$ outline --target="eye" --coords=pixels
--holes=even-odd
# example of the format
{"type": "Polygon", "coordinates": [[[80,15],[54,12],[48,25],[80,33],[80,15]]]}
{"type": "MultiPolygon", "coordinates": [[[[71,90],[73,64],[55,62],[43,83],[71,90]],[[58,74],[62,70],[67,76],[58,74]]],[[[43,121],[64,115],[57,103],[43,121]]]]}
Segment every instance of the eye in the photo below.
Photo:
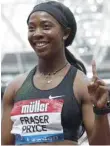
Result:
{"type": "Polygon", "coordinates": [[[35,30],[35,27],[31,26],[30,27],[29,25],[28,30],[31,32],[35,30]]]}
{"type": "Polygon", "coordinates": [[[51,29],[52,26],[49,24],[43,24],[43,28],[44,30],[48,30],[51,29]]]}

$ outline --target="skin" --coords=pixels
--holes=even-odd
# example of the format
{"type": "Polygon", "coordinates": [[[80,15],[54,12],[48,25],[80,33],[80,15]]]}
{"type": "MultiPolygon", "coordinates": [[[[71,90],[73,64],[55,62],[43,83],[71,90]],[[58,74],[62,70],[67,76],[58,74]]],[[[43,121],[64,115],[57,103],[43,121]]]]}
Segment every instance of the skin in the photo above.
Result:
{"type": "MultiPolygon", "coordinates": [[[[53,81],[49,84],[47,84],[47,80],[45,77],[48,73],[52,73],[57,70],[64,66],[67,61],[65,56],[64,49],[64,40],[68,37],[69,33],[70,30],[68,29],[64,31],[63,30],[58,22],[50,15],[45,12],[36,12],[31,15],[31,16],[29,20],[28,29],[28,39],[32,47],[38,56],[39,60],[38,61],[38,68],[33,78],[33,82],[36,87],[42,90],[47,90],[55,87],[60,84],[70,67],[70,64],[66,65],[62,70],[54,75],[49,75],[48,79],[53,81]],[[36,43],[38,42],[42,42],[43,41],[47,43],[47,44],[42,47],[36,47],[36,43]]],[[[110,144],[109,136],[110,138],[110,132],[107,117],[106,115],[102,116],[99,116],[96,120],[93,111],[93,106],[92,108],[93,103],[99,107],[103,107],[105,106],[108,94],[108,90],[107,87],[103,81],[99,80],[96,70],[96,66],[94,61],[92,67],[93,77],[91,83],[90,81],[89,83],[84,74],[80,71],[77,72],[73,87],[74,92],[75,96],[79,103],[79,105],[82,101],[82,111],[83,119],[86,130],[90,144],[98,145],[103,144],[105,144],[103,145],[110,144]]],[[[16,96],[16,92],[19,90],[22,85],[28,74],[29,73],[25,73],[25,74],[18,76],[15,80],[10,83],[5,92],[3,99],[3,106],[2,129],[2,145],[13,145],[14,143],[14,135],[10,134],[10,132],[12,128],[12,122],[10,119],[10,113],[14,105],[13,100],[16,96]],[[6,128],[7,126],[7,130],[3,130],[6,128]]],[[[65,140],[62,142],[50,143],[53,144],[58,145],[62,144],[67,145],[71,145],[76,144],[69,140],[65,140]]]]}

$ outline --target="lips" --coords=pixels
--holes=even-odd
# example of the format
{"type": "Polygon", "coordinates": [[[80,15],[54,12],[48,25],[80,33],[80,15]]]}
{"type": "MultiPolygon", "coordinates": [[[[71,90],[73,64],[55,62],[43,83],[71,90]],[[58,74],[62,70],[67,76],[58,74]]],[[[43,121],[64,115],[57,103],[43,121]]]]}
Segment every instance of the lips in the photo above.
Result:
{"type": "Polygon", "coordinates": [[[50,42],[46,42],[42,41],[44,42],[34,42],[34,45],[36,49],[42,49],[46,47],[49,43],[50,42]]]}
{"type": "Polygon", "coordinates": [[[35,46],[38,47],[43,47],[47,45],[49,43],[45,42],[39,42],[38,44],[37,42],[35,46]]]}

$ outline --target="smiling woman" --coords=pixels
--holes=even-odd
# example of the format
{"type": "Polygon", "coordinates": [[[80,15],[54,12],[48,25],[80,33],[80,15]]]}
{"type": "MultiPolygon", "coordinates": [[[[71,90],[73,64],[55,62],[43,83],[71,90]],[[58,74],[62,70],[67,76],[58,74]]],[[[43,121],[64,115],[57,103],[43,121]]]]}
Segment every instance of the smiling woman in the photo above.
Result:
{"type": "Polygon", "coordinates": [[[50,1],[35,6],[29,16],[27,20],[28,30],[28,39],[38,58],[38,64],[28,73],[18,76],[15,80],[11,82],[6,91],[3,98],[4,102],[3,107],[2,132],[2,145],[37,145],[41,144],[64,145],[72,145],[78,144],[78,139],[80,136],[78,135],[80,126],[83,125],[87,133],[88,139],[90,144],[98,145],[103,144],[110,144],[110,134],[108,122],[106,112],[104,113],[100,112],[100,116],[93,108],[94,103],[94,109],[100,109],[104,108],[107,102],[108,92],[105,83],[99,80],[96,70],[95,61],[92,65],[93,73],[92,83],[90,85],[85,78],[86,70],[83,64],[79,61],[69,52],[67,48],[74,40],[77,28],[75,19],[72,13],[69,8],[62,4],[54,1],[50,1]],[[95,114],[97,117],[95,120],[95,114]],[[6,128],[7,126],[7,130],[3,130],[6,128]],[[10,112],[11,114],[11,120],[10,117],[10,112]]]}
{"type": "Polygon", "coordinates": [[[57,21],[51,15],[46,12],[34,12],[30,17],[30,18],[28,22],[28,39],[32,47],[35,51],[39,57],[54,57],[55,53],[59,52],[60,50],[62,53],[63,49],[62,50],[59,48],[63,48],[62,45],[62,40],[61,40],[63,37],[63,30],[62,32],[61,27],[57,21]]]}

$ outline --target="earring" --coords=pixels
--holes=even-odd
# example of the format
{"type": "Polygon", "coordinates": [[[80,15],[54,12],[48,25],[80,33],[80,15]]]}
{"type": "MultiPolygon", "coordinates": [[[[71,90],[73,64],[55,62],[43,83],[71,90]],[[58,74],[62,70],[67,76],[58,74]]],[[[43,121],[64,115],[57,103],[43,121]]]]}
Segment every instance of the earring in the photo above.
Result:
{"type": "Polygon", "coordinates": [[[64,42],[66,40],[66,36],[64,36],[63,38],[64,42]]]}

